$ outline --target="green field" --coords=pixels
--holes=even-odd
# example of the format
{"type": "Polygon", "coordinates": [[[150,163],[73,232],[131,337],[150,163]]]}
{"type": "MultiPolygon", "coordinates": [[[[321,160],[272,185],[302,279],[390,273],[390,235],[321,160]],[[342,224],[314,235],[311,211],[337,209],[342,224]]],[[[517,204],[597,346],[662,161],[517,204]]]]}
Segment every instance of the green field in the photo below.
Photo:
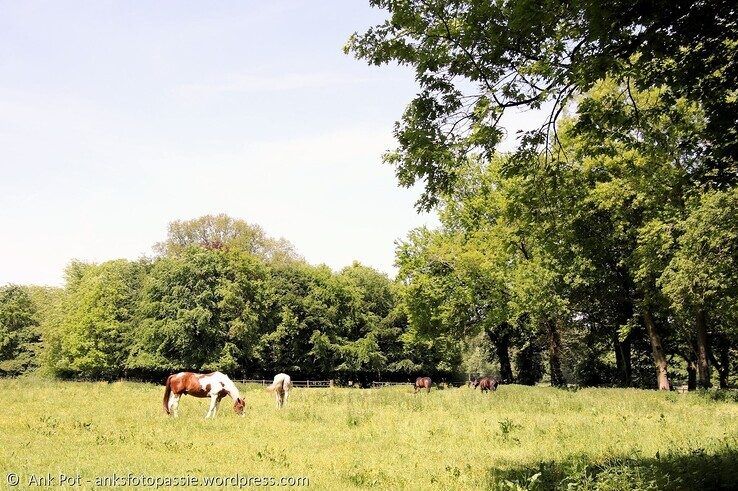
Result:
{"type": "Polygon", "coordinates": [[[82,475],[82,487],[91,487],[100,476],[136,474],[152,476],[308,476],[310,487],[338,489],[375,486],[391,489],[533,488],[592,489],[676,489],[734,487],[738,485],[738,403],[715,401],[705,395],[666,393],[628,389],[589,389],[572,392],[541,387],[503,386],[496,393],[483,394],[465,387],[413,394],[409,386],[368,390],[352,389],[294,389],[287,409],[276,411],[271,395],[259,387],[243,387],[248,405],[245,419],[234,415],[226,398],[215,420],[203,420],[208,400],[183,397],[178,420],[165,417],[161,407],[162,386],[129,382],[107,383],[60,382],[25,378],[1,381],[0,460],[4,486],[9,472],[17,473],[23,487],[33,475],[82,475]]]}

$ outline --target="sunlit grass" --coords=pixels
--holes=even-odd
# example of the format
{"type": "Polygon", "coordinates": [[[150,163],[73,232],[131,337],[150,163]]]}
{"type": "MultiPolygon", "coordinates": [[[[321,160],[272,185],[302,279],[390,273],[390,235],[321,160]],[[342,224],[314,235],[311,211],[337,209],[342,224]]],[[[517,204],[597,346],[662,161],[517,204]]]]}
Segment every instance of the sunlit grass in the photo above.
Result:
{"type": "Polygon", "coordinates": [[[679,483],[697,482],[710,472],[725,483],[734,471],[703,468],[706,462],[722,466],[735,465],[738,442],[738,403],[712,401],[703,396],[628,389],[589,389],[572,392],[540,387],[504,386],[489,395],[465,387],[414,394],[409,386],[368,390],[350,389],[294,389],[286,409],[276,410],[272,396],[260,387],[243,387],[247,403],[247,417],[239,418],[231,411],[230,398],[223,401],[216,420],[204,420],[208,400],[183,397],[179,419],[166,418],[161,406],[163,387],[149,384],[60,382],[32,379],[0,380],[2,408],[0,415],[0,480],[7,474],[78,473],[87,478],[110,474],[180,475],[184,473],[202,475],[308,476],[312,487],[338,489],[369,486],[389,488],[442,489],[505,487],[513,483],[542,488],[572,484],[584,489],[629,489],[634,486],[679,487],[679,483]],[[690,476],[670,475],[686,468],[690,476]]]}

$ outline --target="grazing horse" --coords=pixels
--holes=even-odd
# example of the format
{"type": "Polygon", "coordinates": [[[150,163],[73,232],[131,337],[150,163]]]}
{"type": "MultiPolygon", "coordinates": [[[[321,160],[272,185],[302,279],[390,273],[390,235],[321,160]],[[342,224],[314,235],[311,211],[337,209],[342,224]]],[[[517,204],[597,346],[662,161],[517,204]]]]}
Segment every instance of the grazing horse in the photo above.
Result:
{"type": "Polygon", "coordinates": [[[422,389],[426,389],[428,393],[430,392],[431,388],[432,382],[430,377],[418,377],[415,382],[415,393],[422,389]]]}
{"type": "Polygon", "coordinates": [[[287,401],[292,384],[290,376],[284,373],[280,373],[275,376],[272,384],[266,389],[275,393],[277,408],[282,408],[287,401]]]}
{"type": "Polygon", "coordinates": [[[182,395],[187,394],[200,398],[210,397],[210,406],[205,416],[207,418],[215,417],[218,405],[221,399],[228,395],[234,400],[234,411],[239,415],[244,416],[245,401],[241,396],[237,387],[225,374],[218,372],[203,374],[188,372],[181,372],[168,376],[166,383],[163,404],[165,412],[169,415],[178,416],[178,410],[179,400],[182,395]]]}
{"type": "Polygon", "coordinates": [[[471,384],[474,389],[479,386],[482,392],[486,392],[490,390],[494,391],[498,388],[499,383],[498,379],[493,377],[483,377],[478,379],[474,379],[471,384]]]}

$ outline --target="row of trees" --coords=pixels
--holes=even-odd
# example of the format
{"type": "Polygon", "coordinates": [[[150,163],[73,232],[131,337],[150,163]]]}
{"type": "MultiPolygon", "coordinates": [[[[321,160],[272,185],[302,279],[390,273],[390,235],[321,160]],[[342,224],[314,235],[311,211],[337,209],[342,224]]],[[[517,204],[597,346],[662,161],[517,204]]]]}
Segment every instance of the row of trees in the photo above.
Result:
{"type": "Polygon", "coordinates": [[[0,297],[0,368],[8,373],[39,363],[62,376],[104,377],[150,374],[177,369],[221,369],[257,375],[286,370],[304,377],[405,378],[418,373],[446,376],[461,372],[498,372],[505,381],[598,384],[669,388],[675,375],[699,387],[728,386],[736,369],[738,335],[738,8],[733,1],[555,0],[535,4],[527,0],[369,0],[389,13],[387,21],[349,39],[345,50],[372,64],[397,63],[414,68],[420,89],[395,127],[397,148],[385,155],[403,186],[424,185],[418,208],[438,211],[442,224],[437,230],[416,229],[397,247],[398,281],[356,264],[338,272],[304,263],[287,242],[268,237],[260,228],[222,216],[173,223],[155,259],[70,265],[64,290],[58,293],[6,287],[0,297]],[[535,109],[545,116],[540,127],[519,134],[519,149],[507,155],[497,152],[505,133],[503,115],[512,108],[535,109]]]}
{"type": "Polygon", "coordinates": [[[400,299],[402,287],[373,269],[355,263],[334,274],[327,266],[311,266],[297,256],[287,241],[268,238],[259,227],[221,215],[171,223],[168,240],[157,245],[159,256],[135,261],[117,260],[96,264],[73,262],[66,269],[66,286],[59,291],[10,286],[0,289],[0,371],[13,375],[39,366],[60,377],[110,379],[120,377],[155,378],[175,370],[219,370],[246,376],[269,376],[284,370],[298,377],[364,380],[406,378],[417,372],[449,377],[459,368],[459,344],[419,338],[407,323],[400,299]]]}
{"type": "MultiPolygon", "coordinates": [[[[648,201],[676,183],[661,179],[661,192],[651,180],[633,176],[650,166],[639,160],[608,159],[606,172],[599,161],[561,167],[551,177],[568,197],[549,195],[545,213],[527,214],[531,182],[513,172],[510,155],[483,165],[471,159],[460,171],[457,193],[444,199],[440,212],[442,226],[436,230],[416,229],[397,248],[398,280],[356,263],[336,273],[326,267],[308,265],[285,241],[258,240],[269,247],[254,248],[253,237],[265,237],[258,227],[222,216],[172,223],[168,240],[158,245],[160,255],[135,261],[115,260],[97,264],[73,262],[67,268],[64,289],[12,286],[0,287],[0,373],[14,375],[39,368],[63,378],[156,378],[175,370],[216,370],[256,378],[284,370],[298,377],[367,380],[405,380],[419,374],[461,378],[470,373],[495,373],[507,382],[534,384],[547,376],[553,384],[653,386],[652,363],[656,362],[659,375],[686,370],[692,384],[709,385],[711,367],[716,367],[723,388],[735,372],[736,318],[737,214],[738,194],[735,190],[698,194],[674,207],[670,216],[648,201]],[[173,231],[188,229],[194,238],[172,244],[173,231]],[[621,176],[616,186],[595,176],[607,172],[621,176]],[[638,190],[638,183],[648,183],[648,192],[638,190]],[[662,221],[647,217],[657,209],[662,221]],[[701,346],[707,353],[707,360],[699,359],[701,346]],[[707,332],[701,341],[695,326],[707,332]]],[[[561,137],[566,150],[576,155],[578,140],[569,136],[574,120],[561,137]]],[[[597,94],[604,96],[614,89],[610,85],[597,94]]]]}
{"type": "Polygon", "coordinates": [[[415,230],[399,249],[400,278],[407,284],[409,323],[421,325],[431,333],[469,335],[484,332],[492,343],[503,379],[513,379],[513,357],[517,362],[519,381],[535,375],[543,352],[552,384],[612,382],[670,388],[670,373],[684,368],[690,386],[711,387],[715,369],[722,387],[735,371],[738,334],[738,10],[734,2],[582,0],[533,3],[526,0],[495,2],[472,0],[369,0],[372,5],[389,11],[388,21],[350,38],[345,50],[372,64],[398,63],[414,68],[420,89],[395,127],[398,146],[384,157],[394,167],[401,186],[424,185],[418,208],[440,210],[441,230],[415,230]],[[542,126],[519,134],[519,149],[506,156],[496,151],[505,134],[502,116],[511,108],[540,110],[542,126]]]}
{"type": "MultiPolygon", "coordinates": [[[[542,377],[539,367],[544,354],[552,385],[574,382],[590,385],[654,386],[652,366],[656,365],[656,386],[668,389],[672,377],[687,379],[690,387],[714,385],[711,374],[716,369],[721,388],[729,386],[729,374],[735,373],[738,332],[738,189],[700,193],[690,189],[689,178],[664,157],[684,142],[661,142],[659,148],[616,150],[601,156],[591,156],[592,142],[571,135],[574,121],[562,124],[561,145],[570,158],[532,180],[526,175],[531,169],[518,167],[510,156],[502,156],[482,165],[474,159],[458,171],[460,176],[454,194],[443,198],[440,213],[442,225],[438,230],[414,230],[398,250],[399,277],[407,284],[407,308],[411,324],[425,327],[427,336],[455,333],[468,338],[484,332],[492,346],[503,379],[530,382],[529,377],[542,377]],[[513,373],[513,352],[521,371],[516,378],[513,373]],[[545,185],[546,194],[535,194],[532,188],[545,185]]],[[[590,97],[617,101],[617,86],[597,87],[590,97]]],[[[648,106],[647,98],[637,94],[642,112],[648,106]]],[[[618,146],[605,138],[599,144],[618,146]]]]}

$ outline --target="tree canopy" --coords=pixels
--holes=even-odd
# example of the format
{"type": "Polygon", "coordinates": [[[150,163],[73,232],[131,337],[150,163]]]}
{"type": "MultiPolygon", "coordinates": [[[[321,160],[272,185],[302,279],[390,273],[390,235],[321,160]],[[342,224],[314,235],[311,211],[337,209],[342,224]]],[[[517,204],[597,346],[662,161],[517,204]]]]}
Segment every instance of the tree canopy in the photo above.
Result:
{"type": "Polygon", "coordinates": [[[344,50],[371,64],[399,63],[413,68],[420,90],[395,126],[396,148],[384,156],[395,168],[400,185],[424,184],[418,208],[439,210],[442,226],[438,231],[415,230],[397,250],[401,276],[408,285],[410,323],[438,333],[472,334],[486,331],[505,373],[513,351],[547,352],[551,384],[616,382],[624,385],[643,384],[642,363],[647,353],[656,369],[658,388],[668,388],[675,373],[685,369],[690,385],[711,386],[710,369],[717,366],[722,387],[727,385],[735,348],[733,284],[736,277],[731,255],[736,243],[731,217],[738,211],[732,198],[738,176],[738,71],[738,10],[733,2],[637,2],[605,1],[554,2],[451,0],[369,0],[373,6],[387,10],[388,20],[350,38],[344,50]],[[505,134],[501,116],[512,108],[540,111],[542,126],[518,135],[518,149],[508,155],[497,153],[505,134]]]}
{"type": "Polygon", "coordinates": [[[243,220],[232,218],[225,214],[207,215],[188,220],[176,220],[170,223],[166,240],[155,245],[155,249],[160,253],[167,255],[175,255],[181,253],[191,246],[195,245],[210,249],[236,248],[270,261],[278,261],[299,259],[299,255],[295,251],[293,245],[283,238],[276,239],[268,236],[261,226],[249,223],[243,220]]]}
{"type": "Polygon", "coordinates": [[[16,375],[37,366],[40,343],[39,320],[39,313],[30,293],[23,287],[16,285],[0,286],[0,374],[9,375],[16,375]]]}
{"type": "Polygon", "coordinates": [[[542,109],[547,113],[542,125],[523,136],[518,156],[548,151],[557,137],[556,123],[572,99],[590,90],[597,82],[612,76],[629,91],[663,87],[672,100],[683,98],[701,105],[707,117],[701,133],[706,165],[700,179],[707,185],[722,187],[734,184],[738,175],[738,109],[735,82],[738,77],[738,11],[733,1],[643,1],[597,0],[532,2],[528,0],[496,2],[485,0],[370,0],[369,4],[388,11],[390,17],[383,23],[351,36],[344,50],[375,65],[393,62],[413,67],[421,91],[408,105],[395,130],[398,147],[384,156],[386,161],[395,165],[399,182],[406,187],[422,180],[426,189],[417,205],[427,209],[438,203],[440,195],[451,191],[457,179],[459,166],[471,152],[490,158],[506,132],[500,123],[502,114],[511,108],[542,109]]]}
{"type": "Polygon", "coordinates": [[[18,358],[19,347],[39,341],[36,309],[48,309],[39,329],[43,334],[43,356],[34,357],[35,363],[61,378],[110,379],[121,377],[156,378],[175,370],[221,370],[238,376],[265,377],[284,370],[299,378],[329,378],[367,382],[371,380],[405,380],[422,372],[445,377],[460,376],[459,346],[455,337],[443,343],[429,341],[408,327],[403,286],[370,267],[355,263],[335,272],[325,266],[308,264],[287,247],[283,247],[257,232],[262,229],[235,218],[207,216],[184,222],[174,222],[161,255],[136,261],[116,260],[95,264],[72,261],[66,269],[66,286],[48,306],[40,292],[34,302],[24,287],[8,287],[14,298],[3,303],[19,320],[2,325],[20,333],[6,343],[5,358],[18,358]],[[173,231],[187,229],[183,239],[172,240],[173,231]]]}

